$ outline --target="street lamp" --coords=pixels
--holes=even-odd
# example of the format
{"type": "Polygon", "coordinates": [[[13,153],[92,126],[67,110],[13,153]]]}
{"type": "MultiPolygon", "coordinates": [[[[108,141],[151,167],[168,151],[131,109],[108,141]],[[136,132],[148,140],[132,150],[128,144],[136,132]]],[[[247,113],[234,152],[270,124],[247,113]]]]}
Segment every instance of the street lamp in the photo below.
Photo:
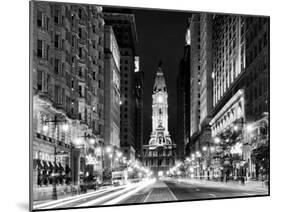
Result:
{"type": "MultiPolygon", "coordinates": [[[[57,148],[59,137],[60,132],[59,131],[59,123],[63,123],[62,127],[63,131],[67,132],[69,128],[67,122],[65,118],[61,119],[63,120],[58,119],[58,117],[56,114],[53,120],[45,120],[44,122],[43,131],[46,132],[47,132],[49,128],[47,124],[50,123],[54,123],[56,131],[57,131],[57,139],[53,140],[55,141],[54,146],[54,162],[56,165],[57,148]]],[[[54,176],[53,182],[53,186],[52,199],[55,200],[57,199],[57,194],[56,179],[56,175],[57,174],[53,173],[53,178],[54,176]]]]}
{"type": "Polygon", "coordinates": [[[112,147],[111,146],[107,146],[106,149],[106,153],[111,153],[112,151],[112,147]]]}
{"type": "Polygon", "coordinates": [[[250,133],[253,131],[253,126],[250,124],[248,124],[246,128],[247,132],[250,133]]]}
{"type": "Polygon", "coordinates": [[[215,143],[218,144],[220,143],[220,138],[219,137],[215,137],[214,140],[215,143]]]}

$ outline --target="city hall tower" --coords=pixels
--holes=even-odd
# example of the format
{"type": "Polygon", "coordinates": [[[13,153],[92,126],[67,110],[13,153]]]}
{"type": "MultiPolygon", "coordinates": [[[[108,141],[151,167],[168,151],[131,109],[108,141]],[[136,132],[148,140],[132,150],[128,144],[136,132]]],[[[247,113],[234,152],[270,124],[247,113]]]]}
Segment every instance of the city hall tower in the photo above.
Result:
{"type": "Polygon", "coordinates": [[[175,161],[175,151],[176,145],[172,143],[168,129],[168,94],[164,74],[161,66],[161,62],[159,62],[158,69],[156,73],[152,96],[152,130],[150,138],[148,145],[143,145],[144,156],[143,160],[144,166],[146,166],[152,170],[156,176],[166,175],[166,172],[174,165],[175,161]]]}

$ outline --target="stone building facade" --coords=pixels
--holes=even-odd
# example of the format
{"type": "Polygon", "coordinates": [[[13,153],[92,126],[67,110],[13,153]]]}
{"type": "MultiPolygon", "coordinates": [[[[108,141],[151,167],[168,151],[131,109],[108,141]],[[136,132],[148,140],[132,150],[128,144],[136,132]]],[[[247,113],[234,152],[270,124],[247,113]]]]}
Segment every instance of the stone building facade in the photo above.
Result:
{"type": "Polygon", "coordinates": [[[32,123],[33,129],[32,141],[33,145],[33,178],[34,200],[47,199],[52,197],[52,181],[57,180],[57,196],[70,192],[70,184],[77,185],[88,175],[101,170],[101,163],[87,163],[87,156],[95,157],[94,146],[103,141],[103,97],[103,30],[104,24],[101,7],[92,6],[43,2],[31,2],[31,22],[32,26],[31,45],[32,57],[31,68],[33,103],[33,119],[32,123]],[[90,142],[89,136],[94,137],[95,142],[90,142]]]}

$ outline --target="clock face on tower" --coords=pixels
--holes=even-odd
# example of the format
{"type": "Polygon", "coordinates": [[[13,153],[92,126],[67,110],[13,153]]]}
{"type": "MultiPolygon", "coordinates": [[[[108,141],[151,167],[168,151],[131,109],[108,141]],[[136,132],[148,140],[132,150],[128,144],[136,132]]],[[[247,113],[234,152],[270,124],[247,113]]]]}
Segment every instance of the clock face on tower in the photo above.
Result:
{"type": "Polygon", "coordinates": [[[159,103],[163,103],[163,96],[161,95],[157,97],[157,102],[159,103]]]}

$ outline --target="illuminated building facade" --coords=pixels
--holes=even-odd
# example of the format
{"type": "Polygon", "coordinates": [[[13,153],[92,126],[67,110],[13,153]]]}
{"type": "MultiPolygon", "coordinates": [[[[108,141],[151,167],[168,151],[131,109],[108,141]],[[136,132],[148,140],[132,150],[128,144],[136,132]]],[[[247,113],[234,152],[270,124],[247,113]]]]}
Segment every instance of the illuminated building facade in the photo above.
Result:
{"type": "Polygon", "coordinates": [[[31,2],[31,22],[33,26],[31,47],[32,57],[31,64],[32,68],[33,118],[33,178],[34,200],[48,199],[52,196],[53,182],[57,180],[57,195],[61,195],[62,191],[71,192],[70,185],[77,186],[85,176],[101,171],[101,163],[96,161],[89,162],[87,158],[95,156],[94,145],[99,142],[103,142],[103,107],[104,103],[103,94],[103,20],[101,7],[85,5],[60,4],[44,2],[31,2]],[[94,142],[90,142],[89,136],[94,137],[94,142]],[[57,176],[55,180],[53,176],[54,172],[57,176]]]}
{"type": "Polygon", "coordinates": [[[120,52],[120,65],[121,87],[121,94],[120,123],[120,144],[125,157],[126,156],[128,160],[135,160],[135,156],[136,150],[135,151],[136,135],[135,123],[136,117],[136,99],[134,94],[135,88],[134,76],[135,64],[136,49],[137,43],[137,36],[136,32],[135,19],[133,14],[119,13],[118,10],[113,12],[107,10],[104,14],[104,17],[106,24],[112,26],[119,48],[120,52]]]}
{"type": "Polygon", "coordinates": [[[140,68],[140,63],[139,61],[140,59],[137,55],[135,58],[135,87],[136,107],[136,128],[135,126],[136,132],[136,143],[135,147],[136,151],[136,157],[141,160],[142,160],[143,154],[142,145],[143,147],[143,137],[144,129],[143,116],[144,92],[144,73],[140,68]]]}
{"type": "Polygon", "coordinates": [[[200,62],[200,14],[193,14],[191,18],[190,27],[190,56],[191,54],[190,63],[190,150],[194,152],[199,149],[200,133],[199,122],[200,124],[200,107],[201,109],[200,102],[200,69],[201,71],[200,62]]]}
{"type": "MultiPolygon", "coordinates": [[[[261,174],[260,165],[256,165],[253,161],[253,152],[261,146],[268,146],[268,74],[269,66],[268,45],[269,19],[265,17],[227,16],[217,16],[213,18],[214,34],[214,46],[213,83],[213,118],[210,123],[212,131],[212,138],[220,138],[221,146],[229,142],[230,150],[221,161],[220,165],[222,170],[221,174],[235,178],[239,176],[244,176],[247,178],[258,178],[261,174]],[[221,31],[226,33],[218,33],[221,31]]],[[[268,166],[264,168],[268,174],[268,166]]],[[[265,156],[265,160],[269,160],[269,158],[265,156]]]]}
{"type": "Polygon", "coordinates": [[[172,143],[169,133],[168,128],[168,94],[163,71],[162,69],[160,64],[157,72],[153,89],[152,102],[152,131],[148,146],[147,144],[143,146],[144,156],[143,161],[143,165],[148,167],[154,172],[155,176],[159,176],[161,172],[163,173],[171,168],[175,163],[176,144],[172,143]]]}
{"type": "Polygon", "coordinates": [[[189,85],[190,77],[190,31],[188,27],[186,34],[186,40],[184,50],[184,56],[180,62],[180,67],[179,73],[177,79],[177,101],[178,99],[177,108],[177,157],[179,160],[183,160],[185,155],[189,155],[190,152],[189,145],[190,117],[190,83],[189,85]]]}
{"type": "MultiPolygon", "coordinates": [[[[105,129],[104,135],[104,139],[105,145],[110,145],[120,149],[120,54],[117,42],[115,38],[113,30],[111,26],[106,25],[104,31],[105,35],[104,52],[104,69],[105,73],[104,78],[105,85],[104,89],[105,97],[104,107],[105,115],[104,113],[105,118],[104,125],[105,123],[104,131],[105,129]]],[[[106,158],[105,164],[105,168],[109,168],[113,164],[111,164],[109,158],[106,158]]]]}

